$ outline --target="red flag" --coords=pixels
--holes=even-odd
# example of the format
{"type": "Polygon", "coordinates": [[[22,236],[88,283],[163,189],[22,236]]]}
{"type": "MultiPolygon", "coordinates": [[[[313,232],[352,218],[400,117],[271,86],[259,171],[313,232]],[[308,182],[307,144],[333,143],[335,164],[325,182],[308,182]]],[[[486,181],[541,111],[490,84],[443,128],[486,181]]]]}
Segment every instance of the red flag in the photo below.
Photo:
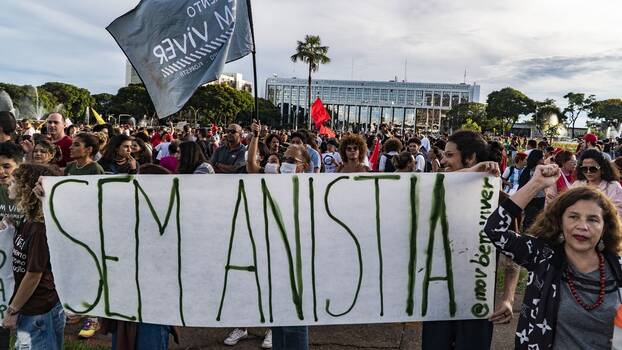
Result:
{"type": "Polygon", "coordinates": [[[330,115],[327,112],[320,98],[318,97],[312,106],[311,111],[311,117],[314,122],[317,129],[319,130],[323,124],[331,119],[330,115]]]}
{"type": "Polygon", "coordinates": [[[380,141],[376,140],[375,144],[374,149],[369,160],[373,171],[378,171],[380,152],[380,141]]]}
{"type": "Polygon", "coordinates": [[[331,128],[321,125],[319,129],[319,134],[322,135],[327,135],[327,136],[332,138],[336,137],[336,134],[331,128]]]}

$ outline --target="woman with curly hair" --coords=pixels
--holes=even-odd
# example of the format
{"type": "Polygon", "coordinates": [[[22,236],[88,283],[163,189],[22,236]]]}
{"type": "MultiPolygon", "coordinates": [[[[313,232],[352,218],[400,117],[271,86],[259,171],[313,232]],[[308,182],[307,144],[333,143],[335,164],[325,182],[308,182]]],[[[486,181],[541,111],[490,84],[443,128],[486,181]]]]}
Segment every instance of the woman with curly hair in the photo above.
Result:
{"type": "Polygon", "coordinates": [[[365,140],[360,135],[354,134],[350,134],[343,137],[340,142],[339,151],[341,157],[344,163],[337,169],[337,173],[347,173],[368,172],[372,170],[365,164],[365,158],[367,154],[367,146],[365,140]]]}
{"type": "Polygon", "coordinates": [[[32,150],[32,162],[38,164],[49,165],[54,164],[61,159],[60,152],[58,146],[46,140],[38,140],[35,144],[32,150]]]}
{"type": "Polygon", "coordinates": [[[512,218],[518,216],[533,198],[545,188],[555,185],[560,173],[559,167],[555,164],[537,166],[531,179],[489,217],[484,230],[494,245],[506,256],[529,271],[528,282],[519,319],[515,342],[515,349],[610,349],[615,314],[620,303],[618,287],[622,281],[622,271],[619,260],[622,236],[620,219],[615,206],[605,194],[592,186],[584,186],[568,190],[557,197],[537,218],[525,235],[520,235],[512,231],[509,226],[512,218]]]}
{"type": "Polygon", "coordinates": [[[15,349],[40,349],[44,348],[59,350],[63,348],[63,335],[65,324],[65,314],[56,291],[51,267],[41,200],[36,195],[33,190],[40,176],[56,176],[60,175],[54,168],[42,165],[25,163],[21,165],[14,173],[8,189],[9,197],[15,200],[18,209],[24,216],[24,220],[14,237],[13,262],[13,267],[15,286],[3,323],[4,328],[16,329],[15,349]]]}
{"type": "Polygon", "coordinates": [[[581,155],[577,168],[577,181],[572,184],[571,188],[583,186],[589,186],[600,190],[613,202],[617,209],[619,214],[622,215],[622,187],[618,181],[620,176],[616,168],[612,166],[610,162],[606,160],[602,152],[595,149],[587,149],[581,155]]]}

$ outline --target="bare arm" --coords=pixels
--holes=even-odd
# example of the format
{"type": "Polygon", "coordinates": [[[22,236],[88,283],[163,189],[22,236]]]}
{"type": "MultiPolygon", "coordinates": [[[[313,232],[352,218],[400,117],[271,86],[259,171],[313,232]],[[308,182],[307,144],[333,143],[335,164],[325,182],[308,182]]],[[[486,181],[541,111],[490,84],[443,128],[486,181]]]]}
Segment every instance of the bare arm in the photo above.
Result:
{"type": "Polygon", "coordinates": [[[20,310],[23,306],[30,298],[39,284],[43,273],[39,272],[26,272],[26,273],[19,286],[10,306],[15,310],[20,310]]]}
{"type": "Polygon", "coordinates": [[[248,174],[255,173],[259,173],[260,167],[257,161],[258,146],[259,142],[258,131],[260,127],[258,124],[254,123],[251,126],[252,135],[251,140],[248,151],[248,158],[246,164],[246,169],[248,174]]]}

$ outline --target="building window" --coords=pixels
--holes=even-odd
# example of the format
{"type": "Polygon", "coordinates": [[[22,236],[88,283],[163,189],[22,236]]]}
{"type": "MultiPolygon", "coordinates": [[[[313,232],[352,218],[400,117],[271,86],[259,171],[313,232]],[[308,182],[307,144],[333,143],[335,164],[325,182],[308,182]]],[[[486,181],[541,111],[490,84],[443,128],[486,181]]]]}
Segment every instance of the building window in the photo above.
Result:
{"type": "Polygon", "coordinates": [[[460,104],[460,97],[458,93],[453,93],[451,99],[451,106],[454,107],[460,104]]]}
{"type": "Polygon", "coordinates": [[[432,106],[433,104],[432,98],[433,98],[432,92],[426,91],[425,94],[425,99],[424,101],[426,106],[432,106]]]}
{"type": "Polygon", "coordinates": [[[450,94],[447,92],[443,92],[442,105],[442,107],[449,107],[450,105],[450,94]]]}
{"type": "Polygon", "coordinates": [[[468,97],[468,93],[461,93],[461,103],[468,103],[469,101],[468,97]]]}
{"type": "Polygon", "coordinates": [[[434,95],[434,106],[439,107],[440,107],[441,103],[441,94],[437,92],[435,92],[434,95]]]}

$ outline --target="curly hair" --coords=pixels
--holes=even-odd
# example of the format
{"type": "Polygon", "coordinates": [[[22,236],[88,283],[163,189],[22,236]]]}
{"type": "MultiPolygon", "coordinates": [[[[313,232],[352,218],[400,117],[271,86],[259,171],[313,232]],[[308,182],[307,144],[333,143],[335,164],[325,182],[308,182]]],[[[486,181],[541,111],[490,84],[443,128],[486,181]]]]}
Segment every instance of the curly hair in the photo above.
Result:
{"type": "Polygon", "coordinates": [[[608,182],[613,181],[618,181],[620,176],[618,171],[604,158],[603,153],[595,149],[587,149],[582,153],[579,161],[577,167],[577,180],[586,180],[586,177],[584,173],[581,168],[585,159],[591,159],[598,163],[600,167],[601,173],[601,179],[608,182]]]}
{"type": "Polygon", "coordinates": [[[30,163],[23,163],[13,173],[16,189],[16,196],[15,200],[18,211],[24,215],[26,219],[39,222],[44,222],[41,200],[35,195],[33,191],[40,176],[60,176],[61,174],[58,170],[53,167],[45,165],[30,163]]]}
{"type": "Polygon", "coordinates": [[[566,210],[580,200],[591,201],[595,202],[602,210],[602,217],[604,225],[602,239],[605,246],[605,250],[616,255],[620,252],[620,246],[622,242],[622,225],[615,206],[607,196],[599,190],[586,186],[571,189],[561,194],[539,214],[535,221],[526,233],[543,240],[552,247],[560,247],[564,244],[559,240],[559,236],[563,234],[562,218],[566,210]]]}
{"type": "Polygon", "coordinates": [[[347,146],[354,145],[358,147],[359,151],[359,155],[358,159],[360,163],[363,163],[367,154],[367,149],[368,151],[367,145],[364,139],[360,135],[356,134],[349,134],[342,137],[339,148],[339,152],[341,156],[344,161],[348,159],[347,157],[346,150],[347,146]]]}
{"type": "Polygon", "coordinates": [[[384,146],[384,150],[386,153],[391,152],[401,152],[403,148],[402,142],[398,139],[394,137],[392,137],[385,141],[384,146]]]}

